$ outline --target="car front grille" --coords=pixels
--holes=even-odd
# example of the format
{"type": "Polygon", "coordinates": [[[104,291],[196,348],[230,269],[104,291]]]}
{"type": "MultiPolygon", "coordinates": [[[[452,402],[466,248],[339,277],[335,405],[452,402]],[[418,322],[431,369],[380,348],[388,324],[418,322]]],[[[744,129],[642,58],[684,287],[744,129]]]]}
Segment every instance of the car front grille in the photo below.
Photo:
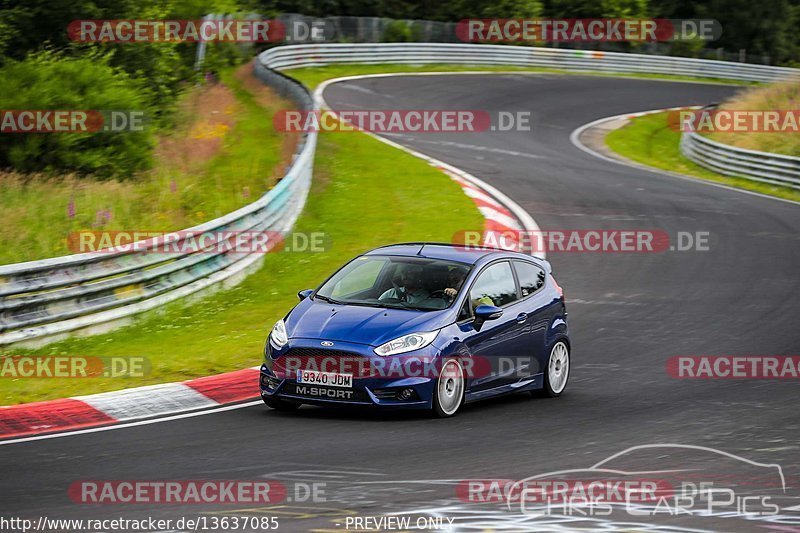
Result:
{"type": "Polygon", "coordinates": [[[360,353],[340,350],[320,348],[300,347],[294,347],[287,351],[284,357],[315,358],[332,357],[336,358],[353,357],[364,357],[360,353]]]}
{"type": "Polygon", "coordinates": [[[355,378],[366,377],[372,375],[370,358],[356,352],[316,348],[295,347],[289,349],[286,353],[274,360],[273,371],[276,375],[288,377],[293,380],[297,370],[312,370],[348,374],[353,374],[355,378]]]}

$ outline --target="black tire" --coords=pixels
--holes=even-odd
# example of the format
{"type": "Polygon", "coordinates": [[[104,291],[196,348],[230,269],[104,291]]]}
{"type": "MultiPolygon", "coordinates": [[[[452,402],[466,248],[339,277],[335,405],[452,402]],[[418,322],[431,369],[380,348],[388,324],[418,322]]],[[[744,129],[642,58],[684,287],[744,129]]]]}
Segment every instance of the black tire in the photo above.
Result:
{"type": "Polygon", "coordinates": [[[459,411],[464,402],[466,385],[463,368],[458,359],[449,359],[442,366],[440,374],[435,383],[433,392],[432,409],[432,414],[438,418],[445,418],[453,416],[459,411]],[[446,392],[452,385],[453,395],[448,398],[446,392]],[[440,383],[444,390],[445,394],[440,396],[440,383]]]}
{"type": "Polygon", "coordinates": [[[275,398],[262,397],[263,402],[270,408],[280,411],[293,411],[299,408],[300,404],[286,401],[275,398]]]}
{"type": "Polygon", "coordinates": [[[563,340],[559,340],[553,346],[550,351],[544,373],[544,385],[542,390],[532,392],[534,396],[542,396],[552,398],[558,397],[565,391],[569,377],[571,365],[569,345],[563,340]],[[566,357],[566,365],[563,364],[564,356],[566,357]],[[561,361],[561,364],[553,364],[561,361]]]}

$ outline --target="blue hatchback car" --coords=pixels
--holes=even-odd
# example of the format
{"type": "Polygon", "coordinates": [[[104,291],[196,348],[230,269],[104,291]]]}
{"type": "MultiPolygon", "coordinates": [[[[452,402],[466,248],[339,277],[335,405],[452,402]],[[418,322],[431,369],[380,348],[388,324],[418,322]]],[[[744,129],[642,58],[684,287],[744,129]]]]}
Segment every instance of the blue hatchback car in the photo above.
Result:
{"type": "Polygon", "coordinates": [[[392,408],[426,409],[441,417],[453,416],[464,403],[522,390],[557,398],[566,388],[570,370],[570,346],[564,297],[547,261],[524,254],[502,250],[433,243],[404,243],[377,248],[351,260],[316,289],[299,292],[300,303],[274,325],[265,345],[265,358],[261,367],[260,388],[263,401],[271,408],[289,410],[304,404],[329,405],[364,405],[392,408]]]}

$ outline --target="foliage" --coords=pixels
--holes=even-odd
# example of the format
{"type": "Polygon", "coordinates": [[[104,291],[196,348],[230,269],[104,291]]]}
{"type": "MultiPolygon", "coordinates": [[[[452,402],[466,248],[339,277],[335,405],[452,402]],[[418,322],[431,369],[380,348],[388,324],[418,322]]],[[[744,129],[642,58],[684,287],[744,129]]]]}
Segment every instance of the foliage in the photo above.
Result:
{"type": "Polygon", "coordinates": [[[705,45],[705,41],[698,39],[686,39],[684,40],[679,40],[672,43],[671,48],[671,55],[682,57],[699,58],[701,51],[705,45]]]}
{"type": "Polygon", "coordinates": [[[384,31],[381,40],[384,42],[408,42],[412,41],[412,34],[411,29],[405,21],[399,20],[395,20],[388,24],[388,25],[384,31]]]}
{"type": "MultiPolygon", "coordinates": [[[[110,64],[108,55],[92,53],[78,59],[49,51],[43,51],[30,56],[24,61],[13,61],[0,68],[0,92],[3,96],[1,109],[34,110],[112,110],[149,112],[145,89],[136,81],[110,64]]],[[[153,145],[153,132],[145,126],[142,131],[77,133],[10,133],[4,135],[4,141],[0,146],[0,165],[9,166],[25,172],[38,171],[67,170],[104,177],[118,176],[127,177],[150,165],[150,152],[153,145]]]]}

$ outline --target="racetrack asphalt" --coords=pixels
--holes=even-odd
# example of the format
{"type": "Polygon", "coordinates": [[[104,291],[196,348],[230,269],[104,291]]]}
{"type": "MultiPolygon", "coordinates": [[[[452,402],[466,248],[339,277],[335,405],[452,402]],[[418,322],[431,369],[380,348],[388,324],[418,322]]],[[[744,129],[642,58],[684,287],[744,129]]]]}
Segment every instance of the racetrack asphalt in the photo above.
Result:
{"type": "MultiPolygon", "coordinates": [[[[677,380],[666,374],[666,361],[675,355],[792,355],[798,353],[800,304],[799,245],[800,209],[798,205],[633,168],[595,158],[570,143],[570,132],[583,124],[609,115],[720,101],[740,89],[729,86],[590,76],[498,74],[490,75],[400,76],[349,81],[331,85],[324,94],[332,109],[475,109],[531,112],[532,131],[389,135],[394,141],[461,168],[501,190],[528,211],[542,229],[635,229],[710,233],[710,250],[654,253],[547,253],[567,300],[573,347],[573,367],[568,389],[560,399],[534,399],[520,394],[467,406],[453,419],[435,420],[412,413],[384,414],[305,407],[292,414],[273,412],[260,405],[203,416],[80,435],[0,446],[0,492],[5,516],[80,518],[156,516],[169,519],[211,513],[278,516],[281,531],[344,530],[346,516],[407,512],[451,516],[462,530],[569,531],[582,527],[610,530],[661,525],[663,530],[749,531],[800,522],[800,468],[799,380],[677,380]],[[464,479],[516,479],[559,470],[586,468],[628,448],[648,444],[677,444],[707,447],[753,461],[781,465],[788,489],[763,488],[781,507],[776,518],[700,513],[635,517],[625,513],[593,517],[525,515],[498,505],[464,503],[456,495],[455,484],[464,479]],[[288,484],[292,500],[278,505],[78,505],[66,495],[71,482],[87,479],[278,479],[288,484]],[[312,482],[325,483],[325,502],[298,502],[293,489],[312,482]]],[[[741,485],[756,476],[753,465],[706,449],[656,448],[632,451],[614,462],[625,470],[653,471],[671,468],[716,474],[741,472],[741,485]]]]}

